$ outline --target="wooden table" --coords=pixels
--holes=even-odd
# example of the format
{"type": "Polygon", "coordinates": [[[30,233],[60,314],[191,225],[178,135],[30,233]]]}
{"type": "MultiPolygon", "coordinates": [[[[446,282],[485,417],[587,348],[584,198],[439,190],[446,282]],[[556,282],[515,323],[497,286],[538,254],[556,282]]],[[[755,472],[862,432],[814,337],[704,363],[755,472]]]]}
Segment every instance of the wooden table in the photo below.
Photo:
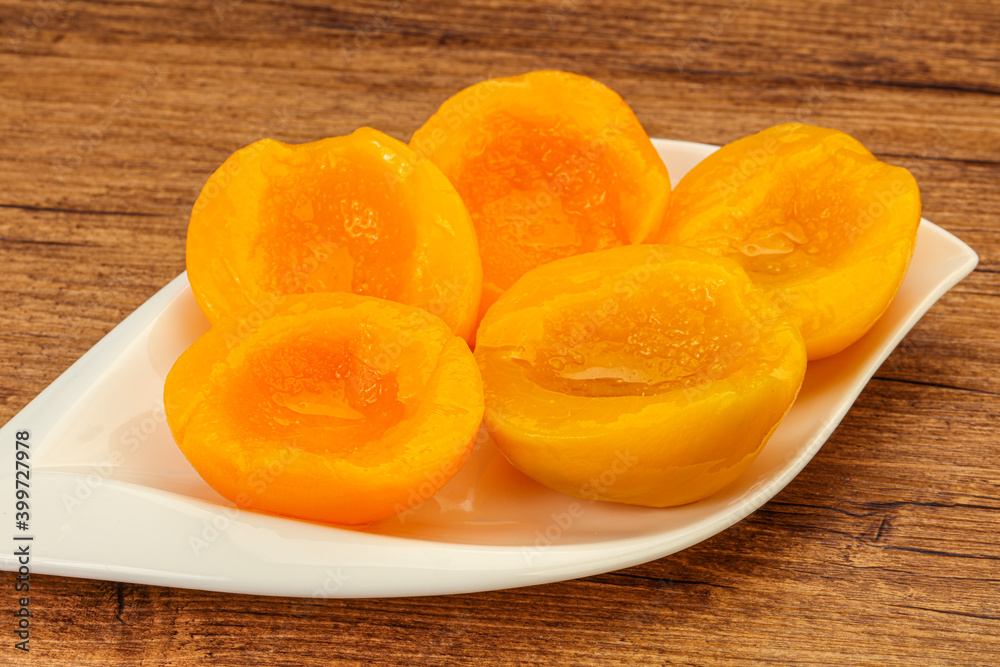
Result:
{"type": "Polygon", "coordinates": [[[801,475],[766,506],[736,526],[684,552],[620,572],[519,590],[419,599],[313,600],[254,597],[45,576],[32,581],[33,630],[30,655],[13,649],[14,574],[0,576],[0,665],[657,664],[809,663],[996,664],[1000,650],[1000,335],[1000,45],[1000,14],[995,3],[958,0],[655,2],[651,0],[427,3],[399,0],[347,3],[216,0],[212,2],[0,0],[0,424],[7,421],[118,322],[184,269],[184,237],[190,206],[208,176],[233,150],[266,135],[294,143],[347,133],[365,124],[406,139],[450,93],[484,78],[559,67],[596,77],[622,93],[652,136],[720,144],[789,119],[847,130],[884,159],[912,170],[922,187],[925,216],[967,241],[982,257],[977,271],[937,303],[880,370],[836,432],[801,475]]]}

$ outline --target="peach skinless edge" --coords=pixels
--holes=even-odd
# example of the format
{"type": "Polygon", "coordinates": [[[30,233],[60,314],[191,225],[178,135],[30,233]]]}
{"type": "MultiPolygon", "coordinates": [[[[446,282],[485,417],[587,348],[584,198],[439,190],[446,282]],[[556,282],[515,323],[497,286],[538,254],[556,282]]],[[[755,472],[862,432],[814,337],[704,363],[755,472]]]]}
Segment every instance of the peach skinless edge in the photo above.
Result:
{"type": "Polygon", "coordinates": [[[464,464],[478,435],[484,409],[482,383],[475,361],[465,341],[455,336],[441,319],[415,307],[349,293],[316,293],[288,296],[268,319],[256,318],[254,307],[218,322],[181,355],[167,376],[164,393],[168,424],[181,451],[210,487],[240,507],[327,523],[354,525],[373,522],[413,508],[441,489],[464,464]]]}
{"type": "Polygon", "coordinates": [[[860,142],[841,131],[793,123],[776,126],[723,146],[689,171],[674,189],[659,242],[693,246],[736,261],[802,331],[811,360],[837,353],[860,338],[886,310],[902,282],[914,250],[921,214],[919,187],[908,170],[879,161],[860,142]]]}
{"type": "Polygon", "coordinates": [[[294,145],[265,138],[232,154],[209,179],[193,207],[187,238],[188,276],[198,304],[210,322],[217,323],[227,315],[257,303],[264,313],[291,294],[346,291],[418,306],[442,318],[454,332],[469,341],[473,339],[481,291],[482,272],[475,232],[462,199],[437,167],[412,152],[404,143],[370,128],[361,128],[350,135],[294,145]]]}
{"type": "Polygon", "coordinates": [[[689,503],[710,496],[742,474],[765,445],[792,405],[804,379],[807,354],[800,334],[735,262],[682,246],[632,245],[561,259],[528,272],[498,299],[480,325],[475,353],[486,391],[486,424],[499,448],[517,468],[550,488],[577,497],[659,507],[689,503]],[[595,486],[593,480],[606,478],[611,470],[615,483],[595,486]]]}
{"type": "Polygon", "coordinates": [[[409,146],[438,165],[463,197],[476,228],[485,273],[481,314],[527,270],[561,257],[650,240],[658,232],[671,190],[667,169],[632,110],[615,91],[588,77],[557,71],[538,71],[516,76],[488,80],[466,88],[445,101],[438,110],[413,136],[409,146]]]}

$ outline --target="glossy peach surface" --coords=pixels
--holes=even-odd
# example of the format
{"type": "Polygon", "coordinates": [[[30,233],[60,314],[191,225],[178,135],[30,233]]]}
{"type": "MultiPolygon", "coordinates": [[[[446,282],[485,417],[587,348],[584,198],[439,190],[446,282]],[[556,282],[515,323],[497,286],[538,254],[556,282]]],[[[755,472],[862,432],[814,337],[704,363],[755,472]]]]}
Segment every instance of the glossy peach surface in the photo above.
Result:
{"type": "Polygon", "coordinates": [[[577,497],[655,506],[679,505],[704,498],[731,482],[750,465],[790,407],[802,382],[807,360],[801,335],[735,263],[691,248],[639,244],[561,259],[526,273],[490,309],[479,328],[475,355],[483,375],[486,394],[486,424],[501,450],[517,468],[551,488],[577,497]]]}
{"type": "Polygon", "coordinates": [[[591,78],[559,71],[537,71],[514,77],[486,80],[453,95],[414,135],[409,146],[438,165],[463,197],[476,227],[484,272],[483,312],[526,271],[561,257],[649,240],[660,225],[670,193],[670,180],[665,166],[631,109],[616,92],[591,78]]]}
{"type": "Polygon", "coordinates": [[[191,464],[213,489],[239,506],[318,521],[343,524],[368,523],[416,506],[441,488],[459,470],[470,452],[483,415],[483,393],[478,369],[465,342],[454,335],[442,320],[414,307],[346,292],[288,296],[268,319],[258,318],[252,309],[217,323],[180,356],[167,377],[164,392],[167,419],[177,444],[191,464]]]}
{"type": "Polygon", "coordinates": [[[343,291],[389,299],[422,308],[442,318],[456,334],[472,340],[481,290],[481,267],[474,230],[464,204],[450,183],[433,164],[416,156],[405,144],[368,127],[350,134],[295,146],[265,138],[234,153],[210,178],[194,206],[188,231],[187,264],[192,288],[202,310],[212,323],[252,304],[272,305],[279,296],[314,292],[343,291]]]}
{"type": "Polygon", "coordinates": [[[659,242],[696,247],[737,261],[801,330],[812,360],[839,352],[866,333],[888,306],[904,277],[914,249],[921,208],[919,190],[909,171],[881,162],[856,140],[839,131],[799,124],[779,125],[721,147],[688,172],[674,190],[659,242]]]}

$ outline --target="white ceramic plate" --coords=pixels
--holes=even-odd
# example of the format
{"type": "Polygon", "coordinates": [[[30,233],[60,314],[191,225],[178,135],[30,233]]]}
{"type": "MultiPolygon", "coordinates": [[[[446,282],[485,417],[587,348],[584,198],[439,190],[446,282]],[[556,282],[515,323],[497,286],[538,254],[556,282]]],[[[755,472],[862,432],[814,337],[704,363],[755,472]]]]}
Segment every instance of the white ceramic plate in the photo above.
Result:
{"type": "MultiPolygon", "coordinates": [[[[121,323],[0,431],[4,464],[0,468],[0,508],[4,539],[31,537],[31,572],[220,591],[272,595],[335,597],[404,596],[472,592],[546,583],[611,571],[666,556],[704,540],[749,515],[789,483],[822,446],[881,363],[933,303],[974,268],[978,259],[968,245],[923,219],[913,260],[900,292],[881,320],[863,339],[837,356],[810,364],[800,396],[783,424],[746,474],[714,497],[688,506],[660,510],[577,500],[545,489],[514,471],[485,438],[465,468],[445,489],[414,513],[356,531],[238,510],[202,482],[175,446],[162,413],[163,380],[175,359],[207,326],[194,301],[185,274],[177,278],[121,323]],[[16,529],[14,462],[18,431],[30,431],[30,518],[27,531],[16,529]]],[[[655,140],[675,182],[715,147],[684,142],[655,140]]],[[[4,548],[0,563],[5,570],[17,570],[12,548],[4,548]]]]}

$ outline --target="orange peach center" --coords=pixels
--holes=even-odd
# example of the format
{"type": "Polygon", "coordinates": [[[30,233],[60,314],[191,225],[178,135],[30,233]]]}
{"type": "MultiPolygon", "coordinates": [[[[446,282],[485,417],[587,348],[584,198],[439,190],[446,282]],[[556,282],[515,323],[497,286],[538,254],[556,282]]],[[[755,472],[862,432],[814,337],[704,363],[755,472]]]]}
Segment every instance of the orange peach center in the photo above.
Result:
{"type": "Polygon", "coordinates": [[[390,427],[402,419],[405,407],[398,397],[398,384],[394,372],[381,372],[354,354],[350,342],[295,340],[272,343],[255,351],[246,364],[241,366],[224,388],[235,423],[242,424],[248,435],[262,437],[294,437],[308,429],[327,428],[333,436],[323,443],[299,442],[299,446],[337,451],[349,446],[355,448],[379,437],[390,427]]]}
{"type": "Polygon", "coordinates": [[[674,285],[655,301],[638,295],[618,301],[559,309],[545,320],[543,338],[530,361],[523,354],[521,361],[533,381],[546,389],[572,395],[595,397],[654,395],[699,384],[729,375],[747,348],[755,339],[756,330],[742,331],[728,313],[733,307],[732,298],[695,281],[673,276],[674,285]]]}
{"type": "Polygon", "coordinates": [[[329,158],[317,165],[315,156],[290,164],[271,180],[267,191],[261,198],[259,237],[251,245],[257,255],[250,259],[261,267],[261,287],[266,291],[288,294],[325,291],[346,291],[383,298],[392,298],[400,294],[407,276],[407,264],[415,248],[414,225],[400,223],[414,215],[386,184],[384,168],[372,163],[376,159],[359,152],[355,155],[329,158]]]}
{"type": "Polygon", "coordinates": [[[765,199],[743,220],[733,226],[733,234],[721,241],[726,245],[724,254],[739,262],[749,271],[759,276],[779,280],[785,276],[819,267],[835,265],[844,252],[851,247],[850,229],[862,211],[862,199],[843,178],[844,168],[835,156],[821,164],[807,166],[808,182],[795,178],[791,171],[780,175],[769,185],[765,199]]]}
{"type": "Polygon", "coordinates": [[[628,236],[622,221],[613,171],[608,164],[607,145],[587,142],[578,130],[564,126],[565,120],[530,119],[503,112],[494,112],[486,117],[467,142],[463,169],[458,170],[456,188],[465,200],[479,236],[480,246],[491,248],[491,252],[483,253],[484,280],[505,290],[527,270],[561,257],[627,244],[628,236]]]}

